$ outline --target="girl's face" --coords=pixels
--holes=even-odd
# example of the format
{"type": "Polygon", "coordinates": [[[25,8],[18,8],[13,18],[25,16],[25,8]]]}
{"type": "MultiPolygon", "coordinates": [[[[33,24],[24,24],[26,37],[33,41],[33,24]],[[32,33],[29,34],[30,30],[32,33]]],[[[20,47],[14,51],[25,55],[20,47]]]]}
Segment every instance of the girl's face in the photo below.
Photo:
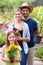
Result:
{"type": "Polygon", "coordinates": [[[8,37],[8,39],[10,43],[14,43],[15,37],[14,33],[11,33],[8,37]]]}
{"type": "Polygon", "coordinates": [[[21,12],[20,11],[16,11],[14,15],[14,16],[16,20],[20,20],[22,16],[21,12]]]}

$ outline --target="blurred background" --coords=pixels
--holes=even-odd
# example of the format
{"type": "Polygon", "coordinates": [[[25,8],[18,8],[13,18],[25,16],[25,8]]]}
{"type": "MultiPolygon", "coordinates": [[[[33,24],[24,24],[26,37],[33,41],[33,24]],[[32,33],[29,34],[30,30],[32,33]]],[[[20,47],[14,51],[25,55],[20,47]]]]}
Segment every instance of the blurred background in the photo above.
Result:
{"type": "MultiPolygon", "coordinates": [[[[11,24],[11,22],[14,18],[13,19],[14,13],[14,9],[15,9],[20,6],[22,6],[20,5],[24,2],[28,2],[27,3],[33,6],[33,10],[31,14],[30,15],[32,18],[38,22],[38,29],[41,34],[42,37],[43,35],[43,0],[17,0],[19,1],[15,0],[0,0],[0,48],[5,44],[6,36],[6,32],[8,28],[7,26],[10,22],[11,24]],[[2,37],[3,37],[3,38],[2,39],[2,37]]],[[[35,51],[36,52],[35,55],[36,58],[40,58],[43,62],[43,43],[42,41],[42,44],[37,44],[35,51]]],[[[43,41],[43,39],[41,40],[43,41]]],[[[0,51],[1,53],[1,49],[0,51]]]]}
{"type": "Polygon", "coordinates": [[[38,26],[39,30],[43,36],[43,0],[17,0],[19,1],[15,0],[0,0],[0,27],[1,29],[1,25],[2,27],[3,28],[5,29],[6,26],[4,25],[3,27],[2,25],[5,24],[6,24],[11,21],[13,20],[14,10],[16,8],[20,6],[22,6],[20,5],[24,2],[27,2],[28,3],[34,7],[33,12],[30,14],[32,18],[35,18],[33,19],[37,20],[38,24],[40,21],[40,24],[38,26]],[[34,15],[33,16],[33,14],[34,14],[34,15]]]}

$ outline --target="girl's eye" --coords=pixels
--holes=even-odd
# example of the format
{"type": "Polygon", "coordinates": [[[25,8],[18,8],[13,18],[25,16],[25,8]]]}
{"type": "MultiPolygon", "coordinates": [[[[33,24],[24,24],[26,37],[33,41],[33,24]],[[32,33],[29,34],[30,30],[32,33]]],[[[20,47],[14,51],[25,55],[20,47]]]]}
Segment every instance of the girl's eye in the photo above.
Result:
{"type": "Polygon", "coordinates": [[[10,37],[8,38],[14,38],[14,36],[10,37]]]}
{"type": "Polygon", "coordinates": [[[11,37],[14,38],[14,37],[15,36],[11,37]]]}
{"type": "Polygon", "coordinates": [[[9,38],[11,38],[10,36],[9,38]]]}

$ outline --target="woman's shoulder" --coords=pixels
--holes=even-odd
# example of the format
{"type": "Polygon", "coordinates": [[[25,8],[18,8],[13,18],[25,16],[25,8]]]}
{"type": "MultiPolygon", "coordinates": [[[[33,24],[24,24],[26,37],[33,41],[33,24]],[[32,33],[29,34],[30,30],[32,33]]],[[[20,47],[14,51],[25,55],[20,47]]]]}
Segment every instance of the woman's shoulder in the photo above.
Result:
{"type": "Polygon", "coordinates": [[[28,27],[28,24],[23,21],[24,25],[24,26],[28,27]]]}
{"type": "Polygon", "coordinates": [[[27,23],[23,22],[24,24],[24,29],[29,29],[29,27],[27,23]]]}

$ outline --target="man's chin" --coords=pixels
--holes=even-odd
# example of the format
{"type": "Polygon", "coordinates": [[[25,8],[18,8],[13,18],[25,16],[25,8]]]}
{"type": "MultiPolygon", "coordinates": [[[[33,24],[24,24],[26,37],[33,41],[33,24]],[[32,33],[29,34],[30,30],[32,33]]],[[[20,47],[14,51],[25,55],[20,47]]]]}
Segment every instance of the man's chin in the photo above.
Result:
{"type": "Polygon", "coordinates": [[[28,18],[28,16],[24,16],[24,18],[28,18]]]}

